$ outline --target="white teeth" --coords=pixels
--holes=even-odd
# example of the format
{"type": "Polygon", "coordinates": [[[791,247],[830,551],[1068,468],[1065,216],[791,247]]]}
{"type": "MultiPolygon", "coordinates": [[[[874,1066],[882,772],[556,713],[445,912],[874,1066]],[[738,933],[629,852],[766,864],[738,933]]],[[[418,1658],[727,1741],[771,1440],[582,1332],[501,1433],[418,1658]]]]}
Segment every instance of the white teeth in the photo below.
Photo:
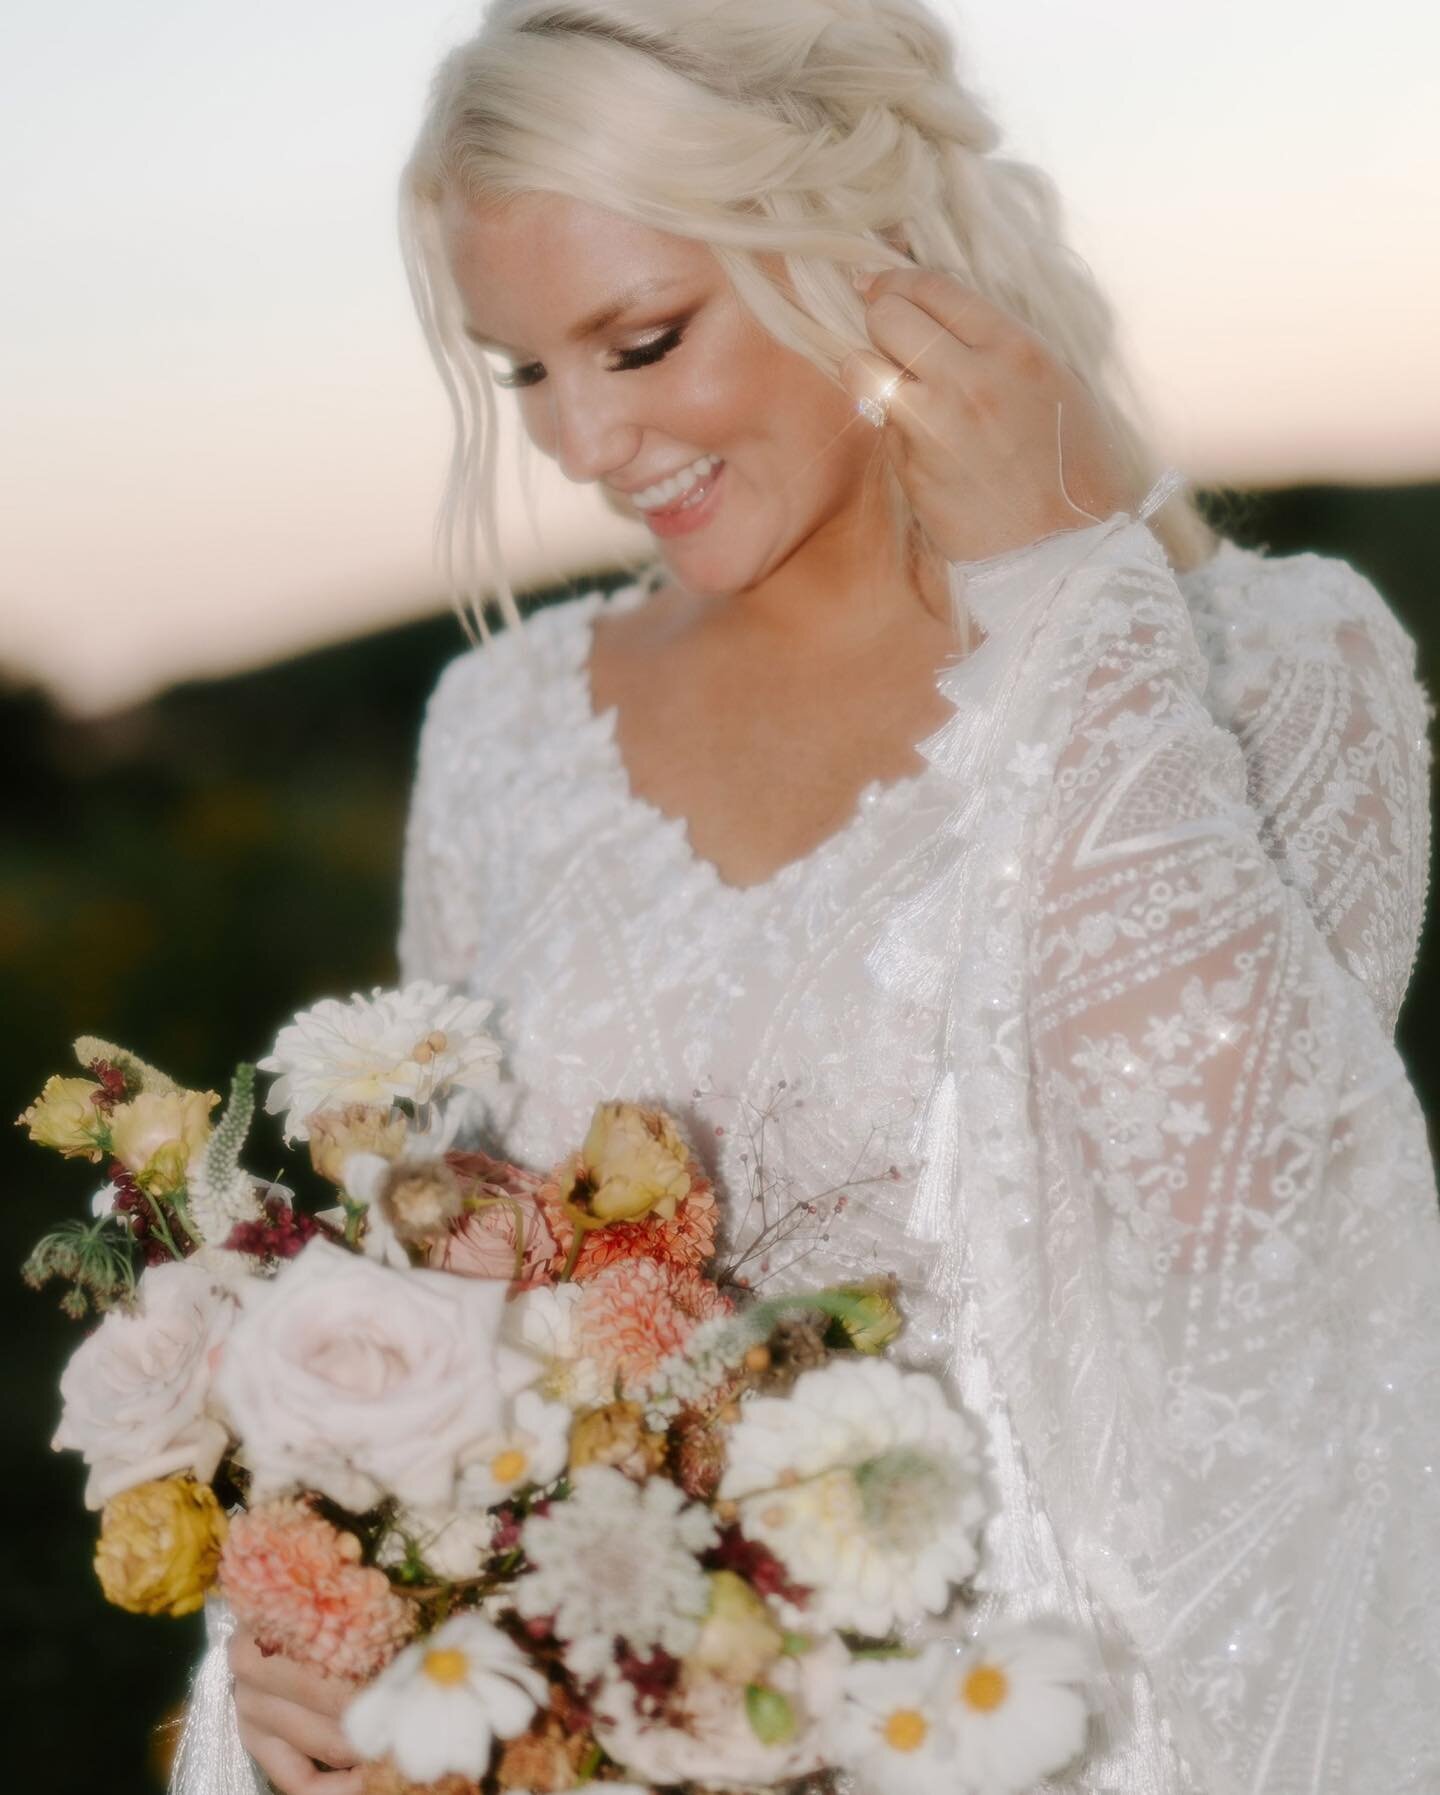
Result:
{"type": "Polygon", "coordinates": [[[632,494],[631,501],[639,510],[654,510],[672,505],[690,488],[722,464],[719,457],[706,455],[663,480],[632,494]]]}

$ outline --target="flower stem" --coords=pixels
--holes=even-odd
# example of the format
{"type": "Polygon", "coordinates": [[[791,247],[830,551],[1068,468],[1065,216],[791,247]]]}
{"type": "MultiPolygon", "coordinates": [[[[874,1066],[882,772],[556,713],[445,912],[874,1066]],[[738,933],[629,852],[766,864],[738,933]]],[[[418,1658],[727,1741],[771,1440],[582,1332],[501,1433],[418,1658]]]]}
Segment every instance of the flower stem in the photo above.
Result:
{"type": "Polygon", "coordinates": [[[574,1272],[584,1240],[584,1230],[575,1225],[571,1245],[558,1282],[563,1283],[570,1281],[574,1272]]]}
{"type": "Polygon", "coordinates": [[[163,1210],[157,1198],[141,1186],[141,1190],[151,1208],[154,1219],[154,1228],[162,1242],[175,1260],[183,1260],[185,1256],[178,1248],[165,1218],[163,1210]]]}

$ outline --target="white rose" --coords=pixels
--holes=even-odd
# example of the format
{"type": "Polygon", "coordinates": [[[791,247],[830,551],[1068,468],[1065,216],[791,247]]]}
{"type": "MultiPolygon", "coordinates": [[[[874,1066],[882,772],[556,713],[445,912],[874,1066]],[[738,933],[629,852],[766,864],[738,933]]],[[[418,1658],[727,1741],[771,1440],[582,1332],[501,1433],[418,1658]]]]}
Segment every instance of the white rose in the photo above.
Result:
{"type": "Polygon", "coordinates": [[[469,1449],[500,1427],[508,1398],[537,1375],[537,1364],[498,1341],[506,1286],[427,1270],[386,1268],[324,1240],[313,1240],[250,1304],[233,1332],[217,1381],[254,1479],[253,1497],[262,1500],[300,1487],[318,1490],[352,1512],[365,1511],[389,1494],[414,1507],[453,1506],[457,1466],[469,1449]]]}
{"type": "Polygon", "coordinates": [[[150,1267],[141,1275],[135,1311],[112,1310],[73,1354],[60,1380],[63,1416],[53,1440],[54,1448],[79,1450],[90,1470],[84,1501],[93,1510],[132,1486],[189,1471],[202,1483],[211,1480],[228,1444],[228,1432],[212,1411],[213,1360],[237,1317],[237,1306],[202,1268],[179,1260],[150,1267]]]}

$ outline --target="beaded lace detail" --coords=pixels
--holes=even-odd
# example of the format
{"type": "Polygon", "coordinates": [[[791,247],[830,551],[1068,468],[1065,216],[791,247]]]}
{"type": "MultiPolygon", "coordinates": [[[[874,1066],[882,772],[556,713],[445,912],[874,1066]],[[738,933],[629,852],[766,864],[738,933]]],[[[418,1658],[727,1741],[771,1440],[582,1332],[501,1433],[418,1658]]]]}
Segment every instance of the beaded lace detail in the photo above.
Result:
{"type": "Polygon", "coordinates": [[[955,715],[921,746],[923,772],[866,789],[849,824],[766,882],[737,890],[691,849],[685,827],[630,792],[610,711],[593,711],[586,667],[595,615],[639,602],[639,588],[546,610],[447,668],[428,710],[407,837],[402,974],[446,979],[493,998],[512,1083],[489,1119],[506,1151],[543,1165],[575,1143],[596,1100],[618,1094],[665,1105],[684,1123],[730,1198],[726,1252],[758,1286],[894,1271],[903,1282],[911,1357],[945,1370],[988,1431],[997,1512],[977,1586],[980,1616],[1063,1613],[1095,1639],[1107,1670],[1092,1752],[1081,1772],[1047,1787],[1082,1795],[1432,1795],[1440,1787],[1435,1448],[1440,1231],[1421,1118],[1390,1038],[1419,937],[1428,853],[1428,703],[1414,676],[1414,648],[1371,586],[1343,563],[1307,555],[1277,561],[1231,546],[1177,583],[1147,529],[1122,517],[956,573],[988,640],[937,679],[955,715]]]}

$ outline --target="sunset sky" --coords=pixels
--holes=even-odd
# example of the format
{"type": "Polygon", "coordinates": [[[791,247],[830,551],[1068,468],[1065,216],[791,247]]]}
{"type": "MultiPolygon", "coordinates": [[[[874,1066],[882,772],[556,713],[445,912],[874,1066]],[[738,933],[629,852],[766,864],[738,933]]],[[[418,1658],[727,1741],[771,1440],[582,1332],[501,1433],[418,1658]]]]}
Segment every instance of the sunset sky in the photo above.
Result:
{"type": "MultiPolygon", "coordinates": [[[[449,423],[411,312],[394,240],[394,187],[434,61],[478,16],[474,6],[393,0],[129,0],[31,1],[0,21],[0,159],[5,169],[5,281],[0,284],[0,669],[43,680],[77,710],[106,710],[187,675],[224,671],[432,610],[443,603],[429,560],[449,423]]],[[[1440,12],[1390,0],[1358,5],[1282,0],[1133,1],[972,0],[954,9],[967,67],[1009,131],[1009,148],[1047,167],[1068,199],[1073,237],[1116,302],[1168,453],[1201,477],[1270,484],[1306,477],[1370,480],[1440,477],[1440,12]]],[[[516,566],[554,570],[601,560],[620,527],[564,483],[541,485],[542,544],[517,520],[516,566]]]]}

